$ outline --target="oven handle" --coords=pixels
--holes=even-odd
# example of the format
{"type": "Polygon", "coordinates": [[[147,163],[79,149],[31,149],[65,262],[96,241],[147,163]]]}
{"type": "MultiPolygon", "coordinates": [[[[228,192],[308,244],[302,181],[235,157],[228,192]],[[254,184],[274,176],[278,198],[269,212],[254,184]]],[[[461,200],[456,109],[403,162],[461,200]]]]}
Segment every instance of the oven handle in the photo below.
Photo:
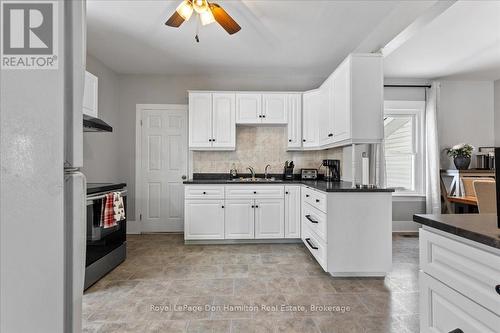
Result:
{"type": "MultiPolygon", "coordinates": [[[[91,202],[95,200],[103,199],[106,195],[107,194],[100,194],[102,195],[87,196],[87,203],[91,202]]],[[[127,196],[127,190],[123,190],[123,191],[118,192],[122,197],[125,196],[127,196]]],[[[108,193],[110,193],[109,191],[108,193]]]]}

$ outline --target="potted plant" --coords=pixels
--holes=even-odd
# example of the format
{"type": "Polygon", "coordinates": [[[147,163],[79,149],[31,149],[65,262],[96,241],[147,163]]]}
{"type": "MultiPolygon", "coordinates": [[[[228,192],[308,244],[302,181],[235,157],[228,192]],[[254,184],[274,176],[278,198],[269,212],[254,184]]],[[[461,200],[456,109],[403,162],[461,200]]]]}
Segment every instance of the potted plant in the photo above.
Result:
{"type": "Polygon", "coordinates": [[[454,146],[452,148],[448,148],[447,151],[448,156],[453,157],[455,166],[459,170],[464,170],[468,169],[471,161],[471,157],[474,147],[469,144],[462,143],[454,146]]]}

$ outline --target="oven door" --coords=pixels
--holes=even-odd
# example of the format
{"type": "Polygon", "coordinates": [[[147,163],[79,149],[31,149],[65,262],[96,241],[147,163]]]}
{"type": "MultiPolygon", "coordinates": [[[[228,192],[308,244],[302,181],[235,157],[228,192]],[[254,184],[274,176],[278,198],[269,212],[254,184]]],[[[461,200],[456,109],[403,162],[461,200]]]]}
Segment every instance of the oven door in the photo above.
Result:
{"type": "MultiPolygon", "coordinates": [[[[100,222],[103,196],[107,193],[100,193],[87,197],[87,236],[86,267],[90,265],[108,254],[126,242],[126,219],[118,222],[116,226],[109,228],[100,227],[100,222]]],[[[127,191],[125,190],[120,191],[123,198],[125,209],[127,208],[127,191]]]]}

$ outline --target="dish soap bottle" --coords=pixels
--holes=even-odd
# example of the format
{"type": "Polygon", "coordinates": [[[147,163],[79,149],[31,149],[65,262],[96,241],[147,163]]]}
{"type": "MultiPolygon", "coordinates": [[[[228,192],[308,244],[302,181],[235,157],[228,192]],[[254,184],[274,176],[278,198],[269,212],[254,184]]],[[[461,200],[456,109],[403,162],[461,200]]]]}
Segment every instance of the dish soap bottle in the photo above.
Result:
{"type": "Polygon", "coordinates": [[[233,162],[230,172],[230,179],[236,179],[238,176],[236,167],[234,163],[233,162]]]}

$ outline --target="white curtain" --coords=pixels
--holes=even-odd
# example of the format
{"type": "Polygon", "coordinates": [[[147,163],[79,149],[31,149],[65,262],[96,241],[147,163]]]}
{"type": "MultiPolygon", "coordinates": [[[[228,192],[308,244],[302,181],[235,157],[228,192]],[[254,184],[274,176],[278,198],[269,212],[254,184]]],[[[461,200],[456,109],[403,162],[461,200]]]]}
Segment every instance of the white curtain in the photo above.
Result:
{"type": "Polygon", "coordinates": [[[426,210],[428,214],[441,214],[440,181],[440,160],[438,134],[437,121],[437,114],[439,106],[440,82],[433,82],[431,87],[427,89],[426,93],[427,97],[425,115],[425,129],[426,133],[425,137],[426,159],[426,210]]]}

